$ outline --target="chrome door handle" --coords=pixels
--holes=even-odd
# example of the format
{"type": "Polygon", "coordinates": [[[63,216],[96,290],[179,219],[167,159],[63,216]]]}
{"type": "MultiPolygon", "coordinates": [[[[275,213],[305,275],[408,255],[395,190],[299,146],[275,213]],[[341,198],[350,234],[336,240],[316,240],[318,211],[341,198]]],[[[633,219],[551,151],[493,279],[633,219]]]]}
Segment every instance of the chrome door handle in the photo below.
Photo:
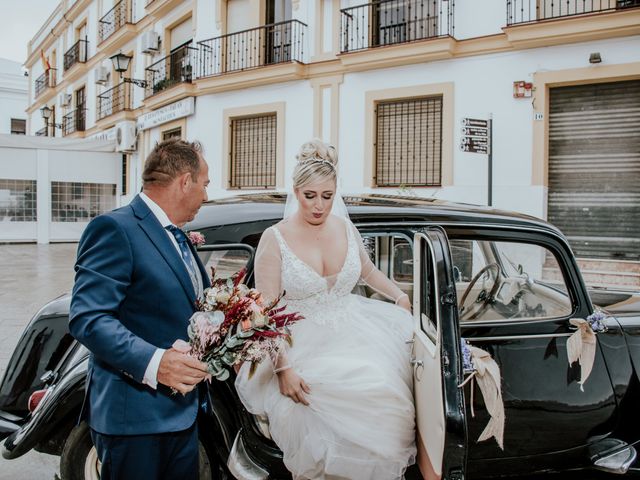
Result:
{"type": "Polygon", "coordinates": [[[405,340],[405,344],[413,344],[415,343],[415,339],[414,338],[410,338],[412,339],[405,340]]]}
{"type": "Polygon", "coordinates": [[[414,356],[410,361],[411,365],[418,366],[424,366],[424,362],[421,360],[417,360],[414,356]]]}

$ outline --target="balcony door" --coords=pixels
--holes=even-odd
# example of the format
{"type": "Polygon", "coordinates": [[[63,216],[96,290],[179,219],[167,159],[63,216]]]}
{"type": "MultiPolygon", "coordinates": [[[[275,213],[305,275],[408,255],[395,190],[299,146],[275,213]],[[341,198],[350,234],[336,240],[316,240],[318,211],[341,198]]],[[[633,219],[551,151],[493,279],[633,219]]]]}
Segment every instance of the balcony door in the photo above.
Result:
{"type": "Polygon", "coordinates": [[[75,126],[75,131],[85,131],[85,116],[86,94],[85,88],[84,86],[75,91],[75,112],[74,116],[75,126]]]}
{"type": "Polygon", "coordinates": [[[292,47],[292,24],[289,22],[292,18],[292,0],[268,0],[266,3],[266,16],[265,21],[266,29],[264,33],[265,41],[265,64],[279,63],[291,61],[292,47]]]}
{"type": "Polygon", "coordinates": [[[372,18],[371,46],[389,45],[438,36],[438,11],[437,2],[418,0],[391,0],[389,1],[372,3],[370,14],[372,18]]]}

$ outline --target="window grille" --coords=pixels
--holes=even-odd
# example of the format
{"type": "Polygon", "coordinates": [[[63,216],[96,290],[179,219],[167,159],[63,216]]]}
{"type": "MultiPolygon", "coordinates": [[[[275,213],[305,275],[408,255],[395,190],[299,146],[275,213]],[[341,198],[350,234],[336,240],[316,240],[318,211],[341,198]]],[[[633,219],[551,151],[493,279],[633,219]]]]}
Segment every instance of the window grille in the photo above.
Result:
{"type": "Polygon", "coordinates": [[[376,186],[390,187],[419,186],[441,186],[442,150],[442,96],[378,102],[376,108],[375,175],[374,182],[376,186]]]}
{"type": "Polygon", "coordinates": [[[276,113],[269,113],[257,116],[245,117],[232,119],[230,123],[230,134],[231,142],[229,188],[251,188],[255,189],[268,188],[276,188],[276,151],[277,117],[276,113]]]}

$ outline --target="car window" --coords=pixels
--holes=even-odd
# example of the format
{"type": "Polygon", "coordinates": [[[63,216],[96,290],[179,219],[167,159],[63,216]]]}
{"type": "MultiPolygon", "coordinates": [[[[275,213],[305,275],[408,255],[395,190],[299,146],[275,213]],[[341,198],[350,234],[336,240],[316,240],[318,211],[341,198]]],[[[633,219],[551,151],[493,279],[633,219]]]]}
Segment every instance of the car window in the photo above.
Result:
{"type": "Polygon", "coordinates": [[[452,239],[450,243],[454,277],[456,285],[460,322],[553,318],[570,315],[572,311],[572,303],[557,259],[546,247],[530,243],[464,239],[452,239]]]}
{"type": "Polygon", "coordinates": [[[215,275],[219,278],[228,278],[239,271],[247,265],[251,257],[250,250],[242,248],[235,248],[208,250],[207,247],[202,247],[198,250],[198,254],[205,267],[205,269],[210,276],[211,268],[215,268],[215,275]]]}
{"type": "MultiPolygon", "coordinates": [[[[413,249],[411,243],[406,236],[400,234],[388,232],[363,232],[362,236],[364,245],[373,263],[404,292],[412,299],[413,295],[413,249]]],[[[389,301],[390,300],[375,291],[361,280],[354,289],[354,293],[373,298],[389,301]]]]}

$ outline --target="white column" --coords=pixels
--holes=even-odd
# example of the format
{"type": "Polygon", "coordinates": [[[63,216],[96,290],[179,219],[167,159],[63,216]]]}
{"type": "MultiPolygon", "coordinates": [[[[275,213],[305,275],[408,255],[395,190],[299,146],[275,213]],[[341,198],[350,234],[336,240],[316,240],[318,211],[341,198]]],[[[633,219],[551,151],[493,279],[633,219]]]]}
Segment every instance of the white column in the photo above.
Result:
{"type": "Polygon", "coordinates": [[[51,187],[49,171],[49,150],[39,149],[36,151],[37,157],[37,214],[37,244],[48,244],[50,239],[51,207],[51,187]]]}

